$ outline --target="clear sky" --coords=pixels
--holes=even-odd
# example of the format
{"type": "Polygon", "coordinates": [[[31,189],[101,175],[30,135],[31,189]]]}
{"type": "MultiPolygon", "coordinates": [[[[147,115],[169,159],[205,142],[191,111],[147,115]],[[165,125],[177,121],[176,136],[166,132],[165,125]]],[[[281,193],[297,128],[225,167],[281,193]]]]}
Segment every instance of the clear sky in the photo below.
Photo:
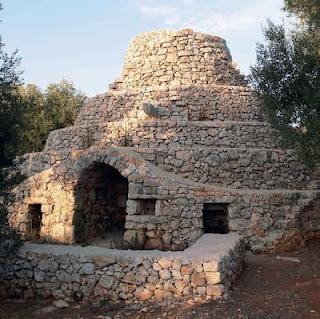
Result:
{"type": "Polygon", "coordinates": [[[267,17],[276,22],[280,22],[285,15],[281,10],[282,0],[164,0],[160,1],[152,0],[0,0],[4,9],[1,14],[2,20],[0,27],[0,33],[9,51],[19,48],[19,54],[22,59],[23,76],[26,83],[33,83],[44,89],[49,82],[57,82],[64,78],[73,82],[75,86],[90,96],[103,92],[112,81],[119,75],[128,43],[139,32],[161,29],[178,29],[189,27],[195,30],[224,37],[231,51],[234,61],[238,63],[242,72],[247,74],[250,64],[255,63],[255,44],[263,39],[261,27],[265,25],[267,17]]]}

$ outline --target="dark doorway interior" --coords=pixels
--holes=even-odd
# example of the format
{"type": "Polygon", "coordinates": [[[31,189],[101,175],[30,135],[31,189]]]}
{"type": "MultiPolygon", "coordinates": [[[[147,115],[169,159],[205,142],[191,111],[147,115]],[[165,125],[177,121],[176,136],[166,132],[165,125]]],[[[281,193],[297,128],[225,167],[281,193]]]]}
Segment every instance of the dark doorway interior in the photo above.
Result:
{"type": "Polygon", "coordinates": [[[42,217],[41,204],[30,204],[28,207],[30,219],[30,224],[31,224],[29,237],[31,238],[29,239],[38,239],[40,238],[40,234],[42,222],[42,217]]]}
{"type": "Polygon", "coordinates": [[[204,204],[203,215],[203,223],[204,233],[214,233],[225,234],[229,232],[228,221],[228,217],[227,204],[223,204],[207,203],[208,204],[204,204]]]}
{"type": "Polygon", "coordinates": [[[84,171],[79,180],[76,197],[77,203],[77,207],[75,217],[75,240],[79,243],[100,244],[110,248],[122,248],[126,211],[126,204],[128,197],[128,180],[124,177],[115,169],[107,164],[96,163],[84,171]]]}

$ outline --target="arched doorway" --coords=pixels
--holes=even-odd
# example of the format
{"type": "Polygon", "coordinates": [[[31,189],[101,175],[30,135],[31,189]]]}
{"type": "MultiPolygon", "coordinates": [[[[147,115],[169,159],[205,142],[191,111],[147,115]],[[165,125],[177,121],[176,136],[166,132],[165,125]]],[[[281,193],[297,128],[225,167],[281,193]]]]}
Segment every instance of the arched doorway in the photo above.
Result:
{"type": "Polygon", "coordinates": [[[109,165],[101,163],[94,163],[82,172],[76,186],[75,192],[76,206],[74,220],[74,224],[75,228],[74,233],[76,243],[96,244],[110,248],[122,248],[126,211],[126,204],[128,197],[128,180],[124,177],[115,169],[109,165]]]}

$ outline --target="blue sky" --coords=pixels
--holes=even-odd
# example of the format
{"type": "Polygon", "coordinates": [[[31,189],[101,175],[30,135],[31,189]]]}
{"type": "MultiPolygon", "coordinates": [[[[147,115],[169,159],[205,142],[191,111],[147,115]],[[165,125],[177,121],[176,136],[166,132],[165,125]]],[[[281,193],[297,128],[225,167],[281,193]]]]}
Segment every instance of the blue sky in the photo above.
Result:
{"type": "Polygon", "coordinates": [[[119,75],[128,43],[139,32],[161,29],[178,29],[190,27],[196,30],[224,37],[231,51],[234,61],[238,63],[242,72],[247,74],[250,64],[255,62],[255,43],[263,40],[261,28],[268,18],[275,22],[281,22],[284,16],[281,10],[282,0],[164,0],[160,1],[152,0],[18,0],[0,0],[4,8],[1,14],[2,20],[0,32],[9,51],[19,48],[19,54],[22,58],[23,77],[26,83],[33,83],[44,89],[49,82],[57,82],[64,78],[71,81],[86,94],[91,96],[105,91],[109,83],[113,81],[119,75]]]}

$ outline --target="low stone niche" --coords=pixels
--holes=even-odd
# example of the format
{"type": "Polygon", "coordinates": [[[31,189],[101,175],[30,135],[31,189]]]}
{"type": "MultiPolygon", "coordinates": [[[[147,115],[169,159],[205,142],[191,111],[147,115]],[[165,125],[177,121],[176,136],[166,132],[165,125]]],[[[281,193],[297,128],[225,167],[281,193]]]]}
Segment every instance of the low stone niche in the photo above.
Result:
{"type": "Polygon", "coordinates": [[[229,232],[228,219],[228,204],[218,203],[206,203],[205,205],[204,203],[203,214],[203,225],[204,233],[211,233],[226,234],[229,232]]]}
{"type": "Polygon", "coordinates": [[[131,200],[127,201],[127,210],[128,214],[133,215],[143,215],[152,216],[156,214],[156,205],[157,201],[158,200],[150,198],[152,199],[141,199],[131,200]]]}
{"type": "Polygon", "coordinates": [[[67,298],[88,299],[93,297],[105,299],[133,301],[145,301],[155,299],[189,298],[198,297],[206,298],[221,297],[231,286],[242,267],[244,250],[242,241],[236,233],[224,234],[205,234],[192,246],[182,251],[138,251],[110,249],[90,246],[90,247],[54,245],[25,244],[19,251],[17,257],[0,259],[0,271],[1,293],[11,296],[67,298]]]}
{"type": "Polygon", "coordinates": [[[117,170],[110,166],[102,163],[96,163],[81,173],[76,189],[76,205],[74,222],[75,228],[75,242],[83,244],[94,244],[108,248],[123,248],[123,239],[126,211],[126,204],[128,197],[128,180],[120,174],[117,170]]]}
{"type": "Polygon", "coordinates": [[[33,241],[39,240],[40,238],[41,229],[42,223],[42,205],[40,204],[29,204],[28,207],[28,218],[29,222],[26,237],[26,239],[33,241]]]}

